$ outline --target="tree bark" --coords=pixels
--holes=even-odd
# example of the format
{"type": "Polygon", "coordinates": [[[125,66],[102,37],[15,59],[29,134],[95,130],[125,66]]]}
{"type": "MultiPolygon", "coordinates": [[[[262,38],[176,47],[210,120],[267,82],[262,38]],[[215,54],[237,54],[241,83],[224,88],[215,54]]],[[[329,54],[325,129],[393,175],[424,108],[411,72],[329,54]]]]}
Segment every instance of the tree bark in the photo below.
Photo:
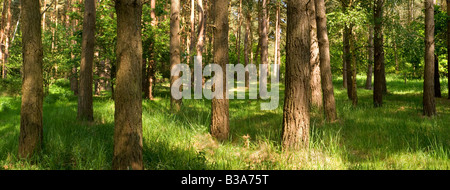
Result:
{"type": "Polygon", "coordinates": [[[376,0],[374,7],[374,18],[375,22],[374,29],[374,87],[373,98],[375,107],[381,107],[383,103],[383,83],[384,78],[383,74],[384,66],[384,54],[383,41],[382,24],[383,12],[382,8],[385,0],[376,0]]]}
{"type": "Polygon", "coordinates": [[[374,40],[373,42],[374,34],[374,29],[372,25],[369,25],[369,31],[368,46],[369,44],[368,51],[368,63],[367,76],[365,85],[365,89],[372,89],[372,75],[373,71],[374,55],[374,40]]]}
{"type": "Polygon", "coordinates": [[[277,0],[276,21],[276,28],[275,35],[276,33],[275,40],[275,47],[274,54],[275,54],[274,58],[275,62],[274,64],[276,67],[275,71],[276,70],[277,71],[276,76],[278,79],[279,82],[280,69],[281,63],[281,50],[280,52],[281,46],[281,6],[281,2],[277,0]]]}
{"type": "MultiPolygon", "coordinates": [[[[180,29],[180,16],[181,18],[180,9],[181,9],[180,0],[171,0],[170,33],[170,61],[171,65],[170,69],[171,69],[179,64],[180,64],[180,54],[180,33],[179,35],[180,29]]],[[[171,95],[171,110],[175,112],[177,112],[181,109],[182,99],[178,100],[174,99],[171,95]]],[[[171,88],[173,84],[176,80],[180,78],[179,76],[171,76],[170,81],[171,88]]]]}
{"type": "Polygon", "coordinates": [[[115,5],[117,17],[117,73],[115,95],[115,118],[113,170],[126,170],[128,169],[139,170],[143,169],[143,156],[142,152],[143,147],[142,130],[142,98],[141,94],[142,90],[141,80],[142,66],[142,49],[141,28],[142,2],[139,0],[116,0],[115,5]]]}
{"type": "Polygon", "coordinates": [[[310,105],[317,108],[321,109],[323,105],[323,99],[321,81],[321,77],[319,52],[319,48],[317,36],[317,29],[315,9],[315,4],[311,2],[308,5],[308,10],[310,25],[311,48],[310,67],[310,73],[311,71],[310,80],[310,91],[311,95],[310,100],[310,105]]]}
{"type": "Polygon", "coordinates": [[[320,66],[321,78],[321,82],[323,94],[323,103],[325,115],[327,120],[331,122],[335,121],[337,119],[337,115],[335,103],[334,90],[333,85],[331,68],[330,61],[330,53],[329,42],[328,38],[327,27],[326,8],[324,0],[315,0],[316,19],[317,27],[317,34],[319,49],[320,66]]]}
{"type": "Polygon", "coordinates": [[[95,23],[96,15],[95,4],[95,0],[85,0],[85,9],[83,23],[82,48],[80,70],[80,78],[78,102],[78,112],[77,119],[82,120],[93,121],[93,96],[92,92],[93,76],[94,49],[95,41],[95,23]]]}
{"type": "Polygon", "coordinates": [[[0,46],[2,56],[1,55],[2,61],[2,78],[5,79],[7,78],[7,67],[9,56],[10,36],[11,25],[12,19],[11,6],[11,0],[5,0],[5,1],[4,5],[7,6],[2,9],[4,9],[6,13],[5,18],[6,16],[6,20],[1,19],[6,22],[4,26],[3,37],[1,42],[0,40],[0,42],[3,46],[2,48],[0,44],[0,46]]]}
{"type": "Polygon", "coordinates": [[[238,63],[241,63],[240,59],[241,55],[240,44],[241,46],[241,34],[242,16],[242,0],[239,0],[239,6],[238,13],[237,26],[238,24],[237,33],[237,38],[236,49],[237,59],[238,63]]]}
{"type": "Polygon", "coordinates": [[[434,78],[434,92],[435,97],[441,98],[442,97],[440,83],[439,66],[439,62],[438,57],[435,53],[434,58],[434,71],[435,69],[434,78]]]}
{"type": "Polygon", "coordinates": [[[351,70],[351,96],[352,104],[353,106],[357,106],[358,101],[357,92],[357,74],[356,76],[357,68],[357,63],[356,50],[355,45],[357,41],[356,36],[352,31],[350,42],[351,58],[351,66],[346,69],[351,70]]]}
{"type": "Polygon", "coordinates": [[[229,103],[226,94],[229,93],[225,90],[226,88],[226,66],[229,62],[228,47],[228,33],[229,29],[228,18],[228,0],[213,0],[213,4],[215,13],[213,18],[215,27],[214,30],[214,63],[218,64],[222,69],[223,73],[222,78],[217,80],[222,80],[223,98],[219,99],[215,97],[212,100],[212,110],[210,131],[212,136],[219,140],[223,141],[228,139],[230,130],[229,125],[229,103]]]}
{"type": "Polygon", "coordinates": [[[309,136],[310,120],[307,90],[309,83],[308,79],[310,74],[309,70],[310,58],[310,29],[307,4],[309,0],[289,0],[287,3],[287,40],[286,49],[287,53],[286,62],[286,87],[283,114],[282,144],[283,150],[296,150],[304,148],[308,148],[309,142],[309,136]]]}
{"type": "Polygon", "coordinates": [[[352,100],[353,100],[352,95],[353,90],[352,87],[352,59],[353,53],[351,49],[351,43],[353,35],[352,34],[353,28],[353,24],[350,24],[350,26],[348,26],[347,23],[344,29],[344,40],[345,38],[344,45],[344,57],[346,64],[345,63],[346,69],[345,67],[346,74],[346,78],[347,94],[349,99],[352,100]]]}
{"type": "MultiPolygon", "coordinates": [[[[144,78],[145,78],[144,84],[145,98],[149,98],[147,99],[152,100],[154,99],[152,90],[155,77],[156,61],[154,43],[156,38],[155,33],[152,33],[151,39],[152,38],[150,46],[149,55],[150,55],[148,61],[144,60],[143,61],[143,74],[145,74],[144,78]],[[146,70],[145,68],[146,64],[144,63],[148,62],[148,66],[146,70]]],[[[151,0],[150,5],[151,7],[151,11],[150,15],[152,20],[151,22],[151,26],[155,28],[156,26],[157,28],[158,23],[155,11],[156,7],[156,0],[151,0]]]]}
{"type": "MultiPolygon", "coordinates": [[[[251,57],[250,56],[252,50],[251,35],[251,14],[247,13],[246,15],[246,19],[244,43],[244,58],[245,66],[246,66],[251,63],[250,62],[251,57]]],[[[249,88],[249,72],[246,71],[245,74],[245,87],[248,88],[249,88]]]]}
{"type": "Polygon", "coordinates": [[[343,86],[344,88],[348,88],[348,83],[347,78],[348,80],[347,73],[347,68],[349,64],[350,53],[349,48],[349,43],[348,38],[349,40],[348,31],[349,30],[347,24],[344,25],[343,36],[343,56],[342,54],[343,62],[343,86]]]}
{"type": "Polygon", "coordinates": [[[434,96],[434,52],[435,48],[434,37],[434,4],[433,0],[426,0],[424,4],[425,4],[425,59],[423,96],[423,114],[430,117],[436,115],[435,101],[434,96]]]}
{"type": "Polygon", "coordinates": [[[22,23],[21,29],[22,29],[23,73],[22,95],[19,142],[18,153],[20,158],[30,158],[35,153],[41,149],[43,138],[43,97],[44,93],[43,86],[43,74],[42,70],[43,60],[43,50],[41,37],[40,12],[40,6],[39,1],[22,1],[21,7],[22,7],[21,15],[22,23]]]}

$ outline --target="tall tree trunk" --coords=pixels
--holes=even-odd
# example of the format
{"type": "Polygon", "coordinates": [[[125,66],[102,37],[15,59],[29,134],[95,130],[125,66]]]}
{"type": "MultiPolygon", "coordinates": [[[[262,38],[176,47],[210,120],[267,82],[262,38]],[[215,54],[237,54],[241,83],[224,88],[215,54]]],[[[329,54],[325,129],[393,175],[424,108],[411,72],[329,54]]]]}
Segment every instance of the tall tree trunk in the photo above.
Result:
{"type": "Polygon", "coordinates": [[[21,14],[22,24],[21,28],[22,32],[23,70],[22,97],[20,125],[20,130],[18,152],[20,158],[30,158],[35,153],[41,149],[43,138],[43,97],[44,93],[43,86],[43,72],[42,68],[43,62],[43,52],[41,36],[40,6],[39,1],[22,1],[21,4],[22,9],[21,14]]]}
{"type": "Polygon", "coordinates": [[[316,19],[317,27],[317,35],[319,48],[321,80],[321,82],[323,93],[323,102],[325,115],[327,120],[331,122],[335,121],[337,119],[337,115],[335,103],[334,90],[333,85],[331,68],[330,61],[330,53],[328,36],[327,31],[327,27],[326,8],[324,0],[315,0],[316,19]]]}
{"type": "MultiPolygon", "coordinates": [[[[148,65],[147,70],[145,66],[147,61],[143,60],[143,72],[146,76],[144,77],[146,81],[144,81],[145,87],[144,92],[145,90],[145,97],[149,99],[149,100],[153,100],[154,99],[152,90],[155,77],[156,62],[155,51],[155,45],[154,43],[156,38],[155,33],[152,33],[152,37],[153,39],[150,45],[150,48],[149,52],[150,56],[148,60],[148,65]]],[[[154,29],[155,28],[157,27],[158,23],[155,11],[156,7],[156,0],[151,0],[150,4],[151,8],[151,12],[150,14],[152,21],[151,20],[151,25],[154,29]]]]}
{"type": "Polygon", "coordinates": [[[374,19],[375,23],[374,28],[374,85],[373,98],[375,107],[381,107],[383,103],[383,84],[384,76],[383,72],[384,68],[384,58],[383,37],[382,28],[383,8],[384,0],[376,0],[374,7],[374,19]]]}
{"type": "Polygon", "coordinates": [[[351,49],[351,43],[353,35],[352,34],[353,28],[353,24],[350,24],[350,26],[345,26],[344,31],[344,36],[345,34],[344,40],[345,38],[344,45],[344,57],[346,64],[345,63],[346,69],[345,67],[346,75],[347,95],[350,100],[353,100],[352,93],[353,92],[352,85],[352,61],[353,53],[351,49]]]}
{"type": "Polygon", "coordinates": [[[3,62],[2,69],[2,78],[5,79],[7,78],[7,67],[9,56],[10,37],[12,36],[10,34],[12,18],[11,7],[11,0],[5,0],[7,5],[7,6],[3,8],[6,10],[6,22],[4,26],[3,41],[0,41],[0,43],[2,43],[4,47],[2,47],[2,64],[3,62]]]}
{"type": "MultiPolygon", "coordinates": [[[[181,9],[180,0],[171,0],[170,32],[170,62],[171,64],[170,69],[171,69],[179,64],[180,64],[180,39],[180,20],[181,16],[180,11],[181,9]]],[[[171,107],[172,111],[177,112],[181,109],[182,99],[176,100],[178,99],[174,99],[171,95],[171,107]]],[[[170,85],[172,88],[173,83],[181,77],[178,76],[171,76],[170,81],[170,85]]]]}
{"type": "Polygon", "coordinates": [[[236,49],[237,59],[238,63],[241,63],[240,58],[241,52],[240,48],[241,42],[241,34],[242,16],[242,0],[239,0],[239,5],[237,19],[237,36],[236,49]]]}
{"type": "Polygon", "coordinates": [[[78,112],[77,119],[82,120],[93,121],[93,96],[92,92],[93,76],[94,49],[95,41],[95,23],[96,15],[95,4],[95,0],[85,0],[85,9],[83,23],[82,48],[80,70],[80,82],[79,86],[78,107],[78,112]]]}
{"type": "Polygon", "coordinates": [[[433,80],[434,74],[434,52],[435,48],[434,35],[434,4],[433,0],[426,0],[425,3],[425,59],[423,96],[423,111],[424,115],[429,116],[437,115],[436,114],[435,102],[434,95],[434,78],[433,80]]]}
{"type": "Polygon", "coordinates": [[[275,53],[274,59],[275,61],[274,66],[276,67],[275,72],[276,70],[276,75],[274,75],[278,78],[278,82],[279,80],[280,69],[281,63],[281,40],[281,2],[277,0],[276,21],[276,28],[275,35],[276,33],[275,40],[275,45],[274,55],[275,53]]]}
{"type": "Polygon", "coordinates": [[[142,66],[142,49],[141,28],[142,6],[141,0],[115,0],[115,6],[117,17],[117,71],[115,99],[115,113],[114,146],[113,169],[120,170],[128,170],[126,169],[140,170],[144,168],[143,161],[142,116],[142,98],[141,94],[142,90],[141,80],[142,66]]]}
{"type": "MultiPolygon", "coordinates": [[[[74,64],[73,65],[71,71],[71,75],[70,79],[71,89],[74,93],[74,95],[78,95],[78,72],[77,65],[74,60],[75,60],[75,55],[72,49],[71,54],[71,58],[74,64]]],[[[76,27],[78,24],[78,20],[76,19],[74,19],[71,24],[71,28],[72,27],[70,31],[71,36],[73,36],[76,30],[77,30],[76,27]]],[[[77,44],[76,40],[72,39],[71,42],[72,48],[75,47],[76,42],[77,44]]],[[[72,6],[72,12],[78,11],[77,10],[77,6],[72,6]]],[[[45,21],[46,20],[41,21],[44,23],[45,21]]],[[[77,1],[73,2],[76,3],[77,3],[77,1]]]]}
{"type": "MultiPolygon", "coordinates": [[[[245,34],[244,41],[244,58],[245,66],[246,66],[251,63],[250,62],[251,57],[250,56],[252,46],[251,39],[250,34],[251,36],[251,14],[247,13],[246,16],[245,34]]],[[[249,88],[249,72],[246,71],[245,74],[245,87],[248,88],[249,88]]]]}
{"type": "Polygon", "coordinates": [[[348,28],[347,24],[345,24],[343,32],[343,52],[342,56],[343,62],[343,70],[342,68],[343,76],[343,87],[346,88],[348,87],[347,82],[347,67],[349,60],[348,58],[350,57],[349,51],[348,32],[348,28]]]}
{"type": "MultiPolygon", "coordinates": [[[[350,66],[346,69],[351,70],[351,96],[352,104],[353,106],[357,106],[358,101],[357,92],[357,74],[356,76],[357,70],[357,63],[356,50],[355,45],[357,41],[356,36],[354,33],[355,32],[352,32],[350,37],[351,37],[350,41],[351,59],[351,66],[347,65],[348,66],[350,66]]],[[[348,75],[350,73],[349,71],[348,75]]]]}
{"type": "Polygon", "coordinates": [[[311,2],[308,5],[308,9],[310,28],[311,47],[310,68],[311,75],[310,76],[310,94],[311,92],[310,102],[311,106],[317,107],[317,108],[321,109],[323,105],[322,86],[321,88],[320,66],[319,49],[317,35],[317,29],[315,9],[315,4],[311,2]]]}
{"type": "MultiPolygon", "coordinates": [[[[226,89],[226,66],[229,62],[228,47],[228,33],[229,29],[228,16],[228,0],[213,0],[213,4],[215,13],[213,19],[215,28],[214,29],[214,63],[218,64],[222,69],[223,73],[222,78],[214,77],[218,80],[222,80],[222,87],[223,95],[221,99],[214,97],[212,100],[212,110],[210,131],[212,136],[222,141],[228,139],[230,130],[229,125],[229,103],[226,94],[228,93],[226,89]]],[[[216,85],[220,82],[214,82],[216,85]]],[[[215,88],[220,88],[216,86],[215,88]]]]}
{"type": "Polygon", "coordinates": [[[435,71],[434,76],[434,91],[435,97],[441,98],[442,97],[440,83],[439,66],[439,62],[438,57],[435,53],[434,58],[434,67],[435,71]]]}
{"type": "MultiPolygon", "coordinates": [[[[262,0],[261,7],[261,18],[260,25],[261,23],[260,32],[260,44],[261,42],[260,51],[260,64],[269,64],[268,55],[268,18],[268,7],[267,9],[268,0],[262,0]]],[[[261,77],[259,83],[260,83],[259,88],[260,88],[260,92],[266,92],[265,88],[267,88],[267,78],[266,78],[261,77]]],[[[261,76],[261,72],[266,72],[261,69],[260,68],[259,73],[261,76]]],[[[265,94],[260,94],[260,98],[265,96],[265,94]]],[[[268,75],[264,75],[262,76],[266,76],[268,75]]]]}
{"type": "MultiPolygon", "coordinates": [[[[198,33],[197,44],[196,48],[197,52],[196,55],[200,57],[200,60],[202,60],[201,70],[203,70],[203,54],[205,41],[206,23],[207,19],[207,15],[205,14],[205,10],[203,6],[203,2],[202,0],[198,0],[198,33]]],[[[206,78],[202,77],[202,87],[206,78]]]]}
{"type": "MultiPolygon", "coordinates": [[[[4,35],[5,24],[7,16],[6,13],[7,8],[6,7],[8,6],[7,2],[9,1],[4,0],[3,3],[2,13],[1,17],[0,34],[0,44],[4,44],[3,43],[4,35]]],[[[0,45],[0,60],[2,69],[2,73],[1,74],[3,79],[4,72],[5,70],[5,66],[3,62],[4,49],[3,49],[2,45],[0,45]]]]}
{"type": "Polygon", "coordinates": [[[307,90],[309,83],[308,79],[310,74],[309,70],[310,58],[310,29],[307,4],[309,0],[289,0],[287,3],[287,44],[286,49],[287,53],[286,62],[286,87],[283,114],[282,145],[283,150],[308,148],[309,142],[309,136],[310,120],[307,90]]]}
{"type": "Polygon", "coordinates": [[[365,89],[372,89],[372,75],[373,71],[374,55],[374,44],[373,40],[374,36],[374,30],[372,25],[369,25],[369,29],[368,48],[368,63],[367,76],[365,85],[365,89]]]}

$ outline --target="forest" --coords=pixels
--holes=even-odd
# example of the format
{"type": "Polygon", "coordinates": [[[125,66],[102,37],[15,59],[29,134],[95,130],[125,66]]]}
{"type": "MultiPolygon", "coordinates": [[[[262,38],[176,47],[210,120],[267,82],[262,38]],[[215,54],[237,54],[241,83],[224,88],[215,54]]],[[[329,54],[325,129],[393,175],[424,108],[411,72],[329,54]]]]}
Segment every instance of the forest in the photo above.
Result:
{"type": "Polygon", "coordinates": [[[450,170],[450,97],[449,90],[450,0],[184,0],[0,0],[1,13],[0,32],[0,170],[424,170],[450,170]]]}

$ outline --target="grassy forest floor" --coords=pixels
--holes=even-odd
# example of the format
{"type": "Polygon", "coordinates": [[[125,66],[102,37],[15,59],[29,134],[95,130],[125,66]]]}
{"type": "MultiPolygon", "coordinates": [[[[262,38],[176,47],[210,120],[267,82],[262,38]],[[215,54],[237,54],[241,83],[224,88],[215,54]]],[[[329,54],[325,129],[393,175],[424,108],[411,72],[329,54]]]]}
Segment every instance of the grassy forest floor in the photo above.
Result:
{"type": "MultiPolygon", "coordinates": [[[[230,120],[231,136],[228,142],[220,143],[212,139],[209,134],[210,108],[211,104],[209,100],[184,100],[182,111],[176,115],[171,115],[168,109],[170,105],[168,84],[160,84],[155,87],[155,101],[143,101],[143,133],[145,169],[155,170],[168,169],[190,170],[211,169],[237,169],[241,170],[254,169],[431,169],[450,169],[450,100],[443,98],[437,98],[436,103],[438,115],[430,119],[422,116],[422,80],[410,80],[405,84],[404,80],[389,75],[387,81],[389,94],[384,97],[384,104],[382,108],[373,108],[372,91],[363,89],[364,76],[358,76],[358,106],[354,109],[346,95],[346,90],[341,87],[342,81],[338,79],[334,81],[339,121],[332,124],[325,123],[320,111],[313,109],[311,113],[311,137],[309,150],[293,153],[282,153],[280,145],[284,87],[280,88],[280,103],[278,109],[270,111],[260,111],[260,100],[230,100],[230,120]]],[[[0,95],[0,169],[52,169],[56,170],[87,169],[111,169],[113,145],[114,111],[114,104],[108,91],[94,98],[94,122],[89,123],[76,121],[77,97],[71,94],[68,80],[59,80],[52,85],[44,101],[44,144],[42,152],[29,161],[17,160],[17,154],[20,123],[20,96],[0,95]]],[[[447,79],[441,81],[444,97],[448,96],[447,79]]]]}

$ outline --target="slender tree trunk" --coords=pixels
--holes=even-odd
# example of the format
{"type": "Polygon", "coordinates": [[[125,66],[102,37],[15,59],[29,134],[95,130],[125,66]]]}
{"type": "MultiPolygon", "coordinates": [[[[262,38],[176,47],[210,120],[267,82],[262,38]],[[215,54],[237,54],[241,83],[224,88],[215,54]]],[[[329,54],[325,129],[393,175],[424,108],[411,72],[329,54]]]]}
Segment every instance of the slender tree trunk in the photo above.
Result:
{"type": "MultiPolygon", "coordinates": [[[[228,33],[229,29],[228,16],[228,0],[213,0],[213,4],[215,13],[213,18],[215,27],[214,30],[214,63],[218,64],[222,69],[223,73],[222,78],[217,78],[217,80],[222,80],[223,98],[221,99],[214,97],[212,100],[212,110],[210,131],[212,136],[222,141],[228,139],[230,130],[229,125],[229,103],[226,94],[229,93],[225,90],[226,88],[226,66],[229,62],[228,49],[228,33]]],[[[216,81],[218,82],[213,82],[217,85],[220,82],[216,81]]],[[[217,86],[214,88],[218,88],[217,86]]]]}
{"type": "MultiPolygon", "coordinates": [[[[77,64],[73,61],[74,63],[71,70],[71,75],[70,79],[71,89],[74,93],[74,95],[78,95],[78,74],[77,64]]],[[[72,27],[70,31],[71,36],[73,36],[76,30],[76,26],[78,25],[78,20],[76,19],[74,19],[71,24],[72,26],[70,27],[72,27]]],[[[76,42],[77,44],[76,40],[71,40],[72,49],[74,47],[75,47],[76,42]]],[[[75,55],[72,50],[71,53],[71,59],[74,60],[75,60],[75,55]]],[[[78,11],[77,10],[76,6],[72,6],[72,12],[78,11]]],[[[43,24],[45,22],[44,18],[43,20],[43,24]]],[[[76,1],[75,3],[77,3],[76,1]]]]}
{"type": "MultiPolygon", "coordinates": [[[[46,32],[45,31],[46,21],[46,12],[43,12],[42,15],[42,31],[46,32]]],[[[43,10],[46,10],[47,9],[46,5],[47,7],[47,1],[45,0],[43,2],[43,10]]]]}
{"type": "Polygon", "coordinates": [[[308,79],[310,74],[309,70],[310,58],[310,29],[307,4],[309,0],[289,0],[287,3],[287,44],[286,49],[287,53],[286,60],[286,87],[283,114],[282,144],[283,150],[291,149],[296,150],[304,148],[308,148],[309,142],[309,136],[310,120],[307,90],[309,83],[308,79]]]}
{"type": "MultiPolygon", "coordinates": [[[[180,0],[171,0],[170,33],[170,57],[171,69],[179,64],[180,64],[180,33],[179,35],[180,29],[180,18],[181,16],[180,11],[181,9],[180,0]]],[[[177,112],[181,109],[182,99],[178,100],[174,99],[171,95],[171,107],[172,111],[177,112]]],[[[181,78],[178,76],[171,76],[170,83],[171,88],[173,84],[177,79],[181,78]]]]}
{"type": "MultiPolygon", "coordinates": [[[[351,58],[351,66],[347,65],[348,66],[350,66],[346,69],[351,70],[351,95],[352,105],[356,107],[358,102],[357,91],[357,74],[356,76],[357,68],[357,63],[356,50],[355,45],[357,41],[356,36],[352,31],[350,42],[351,58]]],[[[348,75],[350,73],[349,71],[348,75]]]]}
{"type": "Polygon", "coordinates": [[[10,34],[12,18],[11,7],[11,0],[5,0],[7,5],[7,6],[3,8],[6,10],[6,20],[3,36],[3,41],[0,41],[0,43],[2,43],[4,47],[2,49],[2,78],[5,79],[7,78],[7,67],[9,56],[10,36],[11,38],[10,34]]]}
{"type": "Polygon", "coordinates": [[[353,100],[352,95],[353,90],[352,87],[352,59],[353,53],[351,49],[351,43],[353,35],[352,34],[353,28],[353,24],[350,24],[350,26],[346,26],[344,29],[344,36],[345,34],[344,40],[345,38],[344,45],[344,57],[346,64],[345,63],[346,69],[345,67],[346,74],[347,94],[349,99],[352,100],[353,100]]]}
{"type": "MultiPolygon", "coordinates": [[[[267,6],[268,0],[262,0],[261,7],[261,18],[260,25],[261,23],[260,32],[260,40],[261,44],[260,49],[260,64],[264,64],[267,65],[269,64],[268,55],[268,21],[267,6]]],[[[260,87],[260,92],[266,92],[263,90],[261,90],[261,88],[267,88],[267,80],[265,79],[260,79],[259,83],[260,83],[259,87],[260,87]]],[[[261,69],[261,67],[260,66],[259,73],[261,76],[261,72],[266,72],[261,69]]],[[[260,93],[259,98],[263,97],[266,95],[260,93]]]]}
{"type": "Polygon", "coordinates": [[[441,98],[442,97],[441,90],[440,82],[439,67],[439,62],[438,57],[435,53],[434,58],[434,67],[435,71],[434,76],[434,91],[435,97],[441,98]]]}
{"type": "MultiPolygon", "coordinates": [[[[156,40],[152,40],[149,51],[150,57],[149,57],[147,70],[145,69],[146,67],[145,66],[147,61],[143,60],[143,73],[146,74],[144,83],[145,85],[145,97],[149,99],[149,100],[153,100],[154,99],[152,90],[155,77],[156,62],[154,42],[156,40]]],[[[158,23],[155,11],[156,7],[156,0],[151,0],[150,4],[151,8],[151,12],[150,15],[152,20],[151,22],[151,26],[155,28],[156,26],[157,28],[158,23]]],[[[154,33],[153,32],[152,36],[153,39],[157,39],[154,33]]]]}
{"type": "Polygon", "coordinates": [[[143,161],[142,116],[142,101],[141,90],[142,56],[141,22],[142,12],[142,2],[139,0],[115,0],[115,6],[117,17],[117,71],[115,99],[115,113],[114,146],[113,169],[120,170],[128,170],[126,169],[140,170],[144,168],[143,161]]]}
{"type": "Polygon", "coordinates": [[[325,115],[327,120],[331,122],[335,121],[337,119],[337,115],[335,103],[334,90],[333,85],[331,68],[330,61],[330,53],[328,35],[327,31],[327,27],[326,8],[324,0],[315,0],[316,19],[317,27],[317,35],[319,48],[320,62],[321,82],[323,93],[323,102],[325,115]]]}
{"type": "MultiPolygon", "coordinates": [[[[205,41],[206,23],[207,19],[203,5],[203,0],[198,0],[198,33],[196,51],[197,49],[197,56],[199,56],[202,61],[201,70],[203,70],[203,54],[205,41]]],[[[202,77],[202,87],[206,78],[202,77]]]]}
{"type": "Polygon", "coordinates": [[[348,28],[347,24],[345,24],[343,32],[343,56],[342,54],[343,62],[343,87],[346,88],[348,87],[347,83],[347,67],[349,60],[348,58],[350,57],[349,47],[349,43],[348,38],[349,40],[348,33],[348,28]]]}
{"type": "Polygon", "coordinates": [[[384,0],[376,0],[374,7],[374,18],[375,22],[374,31],[374,90],[373,94],[374,104],[375,107],[381,107],[383,103],[383,83],[384,78],[383,74],[384,66],[384,54],[383,41],[382,24],[383,12],[382,7],[383,9],[384,0]]]}
{"type": "Polygon", "coordinates": [[[281,2],[277,0],[277,4],[276,19],[276,28],[275,35],[276,33],[275,54],[277,56],[274,56],[275,61],[276,71],[277,71],[276,76],[278,79],[279,80],[280,71],[281,63],[281,23],[281,6],[280,4],[281,2]]]}
{"type": "Polygon", "coordinates": [[[78,101],[78,112],[77,119],[82,120],[93,121],[93,96],[92,92],[93,76],[94,49],[95,41],[95,19],[96,15],[95,4],[95,0],[85,0],[85,9],[83,23],[82,48],[80,70],[80,81],[78,101]]]}
{"type": "Polygon", "coordinates": [[[39,1],[22,1],[21,4],[22,9],[21,14],[22,24],[21,28],[22,32],[23,70],[22,97],[20,125],[20,130],[18,152],[20,158],[30,158],[35,153],[41,149],[43,138],[43,97],[44,93],[43,88],[43,74],[42,70],[43,60],[43,53],[41,35],[40,6],[39,1]]]}
{"type": "Polygon", "coordinates": [[[236,49],[237,59],[238,63],[241,63],[240,58],[241,52],[240,48],[241,42],[241,34],[242,16],[242,0],[239,0],[239,6],[237,20],[237,36],[236,49]]]}
{"type": "MultiPolygon", "coordinates": [[[[6,7],[8,6],[7,2],[9,1],[4,0],[3,3],[2,13],[1,17],[0,34],[0,44],[2,44],[3,44],[3,40],[5,35],[4,34],[5,24],[7,16],[6,13],[7,8],[6,7]]],[[[3,79],[5,68],[4,61],[3,63],[4,50],[2,46],[3,45],[0,45],[0,59],[2,70],[1,74],[3,79]]]]}
{"type": "Polygon", "coordinates": [[[425,3],[425,59],[424,78],[423,101],[423,111],[424,115],[428,116],[432,116],[436,115],[435,101],[434,96],[434,78],[433,80],[434,74],[434,52],[435,48],[434,37],[434,4],[433,0],[426,0],[425,3]]]}
{"type": "MultiPolygon", "coordinates": [[[[244,58],[245,66],[246,66],[251,63],[250,62],[251,56],[250,58],[251,46],[250,38],[251,32],[250,34],[251,28],[251,15],[247,13],[246,18],[245,32],[244,43],[244,58]]],[[[246,71],[245,74],[245,87],[248,88],[249,88],[249,72],[246,71]]]]}
{"type": "Polygon", "coordinates": [[[374,44],[373,40],[374,36],[374,30],[372,25],[369,25],[369,38],[368,46],[369,44],[368,51],[368,65],[367,76],[366,80],[365,89],[372,89],[372,75],[373,71],[374,55],[374,44]]]}
{"type": "Polygon", "coordinates": [[[311,47],[310,68],[311,75],[310,76],[310,94],[311,92],[310,102],[311,106],[321,109],[323,105],[322,86],[321,88],[320,66],[319,49],[317,35],[317,29],[315,9],[315,4],[311,2],[308,5],[308,9],[310,28],[311,47]]]}

